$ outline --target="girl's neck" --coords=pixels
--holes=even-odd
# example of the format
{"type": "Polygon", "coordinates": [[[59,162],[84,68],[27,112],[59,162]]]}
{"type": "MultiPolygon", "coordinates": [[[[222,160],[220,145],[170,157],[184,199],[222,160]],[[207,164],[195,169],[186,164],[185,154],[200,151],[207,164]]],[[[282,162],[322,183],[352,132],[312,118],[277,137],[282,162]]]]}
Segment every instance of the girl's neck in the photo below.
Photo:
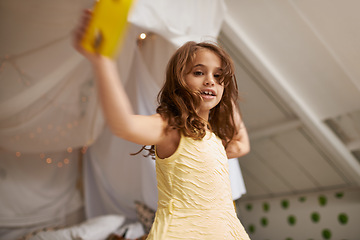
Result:
{"type": "Polygon", "coordinates": [[[209,111],[204,112],[198,111],[197,114],[202,118],[207,121],[209,120],[209,111]]]}

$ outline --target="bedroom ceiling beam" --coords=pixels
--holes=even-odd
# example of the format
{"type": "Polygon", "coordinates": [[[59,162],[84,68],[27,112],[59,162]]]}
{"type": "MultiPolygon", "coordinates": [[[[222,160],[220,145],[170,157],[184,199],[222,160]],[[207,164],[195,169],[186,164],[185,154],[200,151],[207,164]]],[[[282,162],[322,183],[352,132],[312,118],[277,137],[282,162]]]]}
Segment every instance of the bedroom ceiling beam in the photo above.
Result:
{"type": "Polygon", "coordinates": [[[299,120],[290,120],[292,121],[283,122],[275,124],[271,126],[265,128],[257,129],[254,131],[249,131],[249,135],[251,140],[258,140],[263,138],[267,138],[281,133],[284,132],[296,129],[302,126],[302,122],[299,120]]]}

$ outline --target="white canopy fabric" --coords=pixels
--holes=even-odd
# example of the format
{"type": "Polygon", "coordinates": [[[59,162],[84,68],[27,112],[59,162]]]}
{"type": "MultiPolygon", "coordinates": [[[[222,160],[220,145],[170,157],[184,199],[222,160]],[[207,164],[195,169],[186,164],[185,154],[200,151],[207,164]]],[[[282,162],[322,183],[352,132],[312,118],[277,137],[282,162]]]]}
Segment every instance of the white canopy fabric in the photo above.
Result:
{"type": "Polygon", "coordinates": [[[54,163],[52,164],[44,164],[37,154],[26,154],[18,159],[14,159],[12,154],[8,152],[1,152],[1,181],[0,188],[1,192],[0,205],[0,227],[23,227],[23,228],[42,223],[50,223],[64,219],[69,212],[73,212],[81,207],[81,198],[76,184],[77,178],[77,159],[78,151],[72,153],[56,152],[51,153],[54,163]],[[66,158],[70,160],[67,166],[57,167],[61,160],[66,158]]]}
{"type": "Polygon", "coordinates": [[[0,239],[15,239],[26,232],[40,227],[65,224],[67,219],[71,214],[79,211],[84,204],[77,186],[79,153],[82,146],[89,144],[101,133],[104,123],[97,100],[91,72],[88,64],[71,47],[70,34],[73,29],[82,9],[92,5],[89,1],[69,1],[49,2],[40,0],[22,1],[0,1],[0,4],[0,135],[0,206],[0,239]]]}
{"type": "MultiPolygon", "coordinates": [[[[141,146],[126,142],[112,135],[106,127],[97,98],[92,72],[87,62],[71,48],[71,32],[80,17],[81,10],[92,5],[92,1],[84,0],[75,2],[70,0],[53,2],[42,0],[21,1],[17,0],[2,0],[0,4],[0,33],[2,37],[0,48],[0,188],[1,195],[0,205],[8,207],[0,209],[0,228],[31,224],[43,224],[59,212],[64,216],[80,208],[82,204],[76,184],[78,157],[77,153],[85,146],[89,148],[84,157],[85,205],[88,217],[109,213],[124,213],[130,218],[135,218],[134,201],[139,200],[156,209],[156,182],[154,161],[140,155],[130,157],[129,153],[138,151],[141,146]]],[[[225,12],[225,4],[221,0],[183,1],[171,2],[163,0],[149,1],[139,0],[129,20],[129,32],[123,46],[118,62],[121,77],[136,112],[140,114],[154,114],[156,105],[156,97],[164,77],[165,65],[173,51],[180,45],[189,40],[199,41],[209,39],[215,40],[219,32],[225,12]],[[148,38],[139,44],[138,35],[142,32],[149,33],[148,38]]],[[[236,178],[239,182],[240,170],[235,166],[236,178]]],[[[240,182],[236,189],[241,189],[244,183],[240,182]]],[[[239,197],[241,191],[236,194],[235,198],[239,197]]]]}
{"type": "Polygon", "coordinates": [[[157,33],[172,43],[176,46],[180,46],[187,41],[199,41],[210,40],[215,41],[220,31],[221,26],[225,16],[226,8],[224,1],[218,0],[205,0],[195,1],[191,0],[175,1],[153,0],[154,1],[142,0],[138,0],[138,3],[132,14],[129,18],[129,21],[135,25],[140,26],[148,31],[157,33]]]}

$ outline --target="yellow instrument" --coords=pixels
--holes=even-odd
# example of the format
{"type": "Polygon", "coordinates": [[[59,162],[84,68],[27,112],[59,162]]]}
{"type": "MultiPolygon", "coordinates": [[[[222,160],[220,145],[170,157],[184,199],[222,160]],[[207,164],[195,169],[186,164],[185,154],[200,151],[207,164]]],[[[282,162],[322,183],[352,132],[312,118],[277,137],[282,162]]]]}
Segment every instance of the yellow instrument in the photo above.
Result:
{"type": "Polygon", "coordinates": [[[102,55],[107,56],[112,58],[115,57],[122,42],[124,40],[127,27],[127,19],[133,0],[98,0],[94,6],[92,19],[91,19],[87,30],[83,39],[81,43],[85,50],[94,53],[98,53],[102,55]]]}

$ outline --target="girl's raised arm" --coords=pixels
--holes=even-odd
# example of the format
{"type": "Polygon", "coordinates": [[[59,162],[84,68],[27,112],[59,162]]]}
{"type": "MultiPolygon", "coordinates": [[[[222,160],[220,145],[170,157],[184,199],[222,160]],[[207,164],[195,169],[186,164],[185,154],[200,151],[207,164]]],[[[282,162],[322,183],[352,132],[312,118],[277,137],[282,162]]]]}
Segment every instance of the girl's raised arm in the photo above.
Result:
{"type": "Polygon", "coordinates": [[[233,103],[234,111],[234,120],[236,124],[236,129],[237,133],[235,134],[233,138],[228,144],[226,148],[226,152],[228,159],[240,157],[246,155],[250,150],[250,144],[248,134],[245,126],[243,121],[242,121],[240,113],[237,107],[233,103]]]}
{"type": "Polygon", "coordinates": [[[155,145],[163,139],[166,125],[166,123],[159,114],[148,116],[134,115],[131,105],[121,81],[116,67],[116,63],[111,59],[97,54],[93,54],[86,51],[81,47],[80,43],[84,35],[87,26],[91,17],[91,11],[87,10],[84,13],[80,26],[75,32],[74,41],[75,48],[90,61],[93,67],[96,77],[98,92],[102,107],[107,123],[114,134],[126,140],[143,145],[155,145]]]}

